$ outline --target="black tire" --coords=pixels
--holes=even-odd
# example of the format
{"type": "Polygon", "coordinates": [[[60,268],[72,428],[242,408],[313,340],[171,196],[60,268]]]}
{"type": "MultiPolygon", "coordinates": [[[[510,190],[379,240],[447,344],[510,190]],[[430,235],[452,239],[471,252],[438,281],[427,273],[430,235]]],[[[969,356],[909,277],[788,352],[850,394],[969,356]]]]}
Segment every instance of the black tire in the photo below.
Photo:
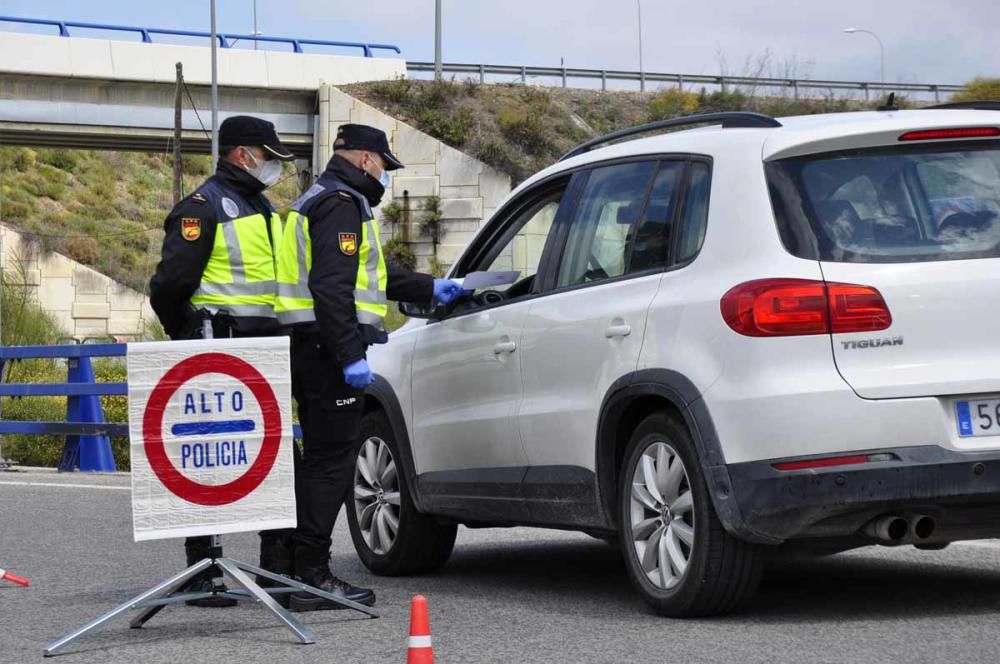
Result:
{"type": "MultiPolygon", "coordinates": [[[[725,530],[714,509],[693,442],[685,426],[664,412],[648,416],[638,425],[628,444],[619,476],[618,510],[621,547],[630,580],[645,601],[660,615],[683,618],[724,614],[736,610],[753,596],[759,583],[763,562],[761,547],[735,538],[725,530]],[[641,514],[652,519],[656,529],[676,521],[675,527],[693,528],[693,536],[687,531],[692,544],[676,544],[677,549],[689,556],[684,572],[677,575],[672,561],[667,566],[675,580],[654,583],[643,568],[637,550],[645,545],[633,541],[633,509],[632,502],[634,473],[646,450],[671,452],[683,462],[686,475],[680,481],[678,492],[690,491],[691,510],[681,517],[669,511],[658,518],[653,508],[641,514]],[[666,448],[655,445],[665,442],[666,448]]],[[[652,569],[649,574],[659,576],[652,569]]]]}
{"type": "MultiPolygon", "coordinates": [[[[370,547],[359,521],[359,504],[356,500],[354,482],[345,503],[350,531],[355,548],[364,565],[375,574],[389,576],[421,574],[436,571],[446,563],[452,552],[457,532],[457,525],[442,525],[433,518],[419,513],[414,506],[405,474],[400,467],[396,476],[399,491],[398,528],[390,547],[384,551],[375,551],[370,547]]],[[[400,464],[399,445],[391,425],[383,412],[374,410],[362,418],[360,442],[356,454],[355,478],[358,474],[357,459],[367,441],[375,439],[386,442],[395,464],[400,464]]]]}

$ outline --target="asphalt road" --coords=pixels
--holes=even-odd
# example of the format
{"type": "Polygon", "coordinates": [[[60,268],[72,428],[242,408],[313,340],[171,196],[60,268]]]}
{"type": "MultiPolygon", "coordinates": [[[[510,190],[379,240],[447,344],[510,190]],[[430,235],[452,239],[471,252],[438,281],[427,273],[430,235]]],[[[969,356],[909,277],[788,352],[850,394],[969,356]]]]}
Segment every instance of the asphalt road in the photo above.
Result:
{"type": "MultiPolygon", "coordinates": [[[[755,603],[743,614],[720,619],[679,621],[654,617],[631,591],[617,549],[584,535],[531,529],[461,530],[453,559],[435,576],[391,579],[373,577],[358,563],[343,521],[335,530],[334,561],[342,577],[376,588],[382,617],[374,621],[343,611],[306,614],[303,620],[315,630],[319,643],[303,647],[267,613],[251,605],[222,610],[175,607],[166,609],[142,630],[129,630],[124,616],[74,644],[53,661],[175,663],[405,662],[410,597],[419,592],[428,596],[436,662],[851,662],[1000,662],[1000,541],[955,545],[941,552],[874,548],[820,559],[771,562],[755,603]]],[[[0,662],[38,662],[50,642],[184,567],[180,541],[132,543],[128,476],[57,475],[53,473],[0,473],[0,565],[33,581],[27,589],[0,582],[0,662]]],[[[255,535],[226,535],[225,548],[228,556],[256,563],[255,535]]]]}

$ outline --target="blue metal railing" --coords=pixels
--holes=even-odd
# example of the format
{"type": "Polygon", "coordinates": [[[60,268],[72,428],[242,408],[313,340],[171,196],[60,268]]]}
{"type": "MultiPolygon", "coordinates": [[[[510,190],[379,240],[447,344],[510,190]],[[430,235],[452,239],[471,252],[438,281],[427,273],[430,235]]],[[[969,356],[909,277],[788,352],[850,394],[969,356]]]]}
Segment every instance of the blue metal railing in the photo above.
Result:
{"type": "MultiPolygon", "coordinates": [[[[209,39],[212,35],[208,32],[127,26],[16,17],[0,16],[0,22],[58,27],[60,37],[70,37],[70,28],[114,31],[140,34],[142,43],[153,43],[152,35],[158,35],[203,38],[209,39]]],[[[362,49],[365,57],[373,57],[372,51],[376,49],[393,51],[398,54],[402,51],[395,45],[383,44],[266,36],[247,34],[225,33],[216,33],[220,48],[228,49],[238,40],[286,44],[291,44],[294,53],[303,53],[302,45],[354,48],[362,49]]]]}
{"type": "Polygon", "coordinates": [[[127,346],[124,344],[53,345],[0,347],[0,375],[5,362],[30,359],[67,358],[68,374],[66,383],[28,384],[0,384],[0,397],[67,396],[66,421],[25,422],[0,420],[0,434],[62,435],[66,437],[59,470],[71,471],[78,467],[82,470],[97,471],[115,471],[115,466],[109,436],[128,436],[128,424],[105,422],[99,396],[127,396],[127,382],[96,383],[91,361],[93,357],[125,357],[127,346]]]}

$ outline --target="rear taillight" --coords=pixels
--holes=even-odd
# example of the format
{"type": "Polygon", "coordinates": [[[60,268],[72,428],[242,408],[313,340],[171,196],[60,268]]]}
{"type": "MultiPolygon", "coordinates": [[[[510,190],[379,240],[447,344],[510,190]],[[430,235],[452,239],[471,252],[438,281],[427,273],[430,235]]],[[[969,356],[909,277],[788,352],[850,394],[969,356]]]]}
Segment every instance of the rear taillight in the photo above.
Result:
{"type": "Polygon", "coordinates": [[[723,318],[733,330],[745,336],[758,337],[791,336],[879,331],[890,327],[892,320],[887,305],[879,292],[873,287],[800,279],[765,279],[743,283],[731,289],[723,296],[720,304],[723,318]]]}

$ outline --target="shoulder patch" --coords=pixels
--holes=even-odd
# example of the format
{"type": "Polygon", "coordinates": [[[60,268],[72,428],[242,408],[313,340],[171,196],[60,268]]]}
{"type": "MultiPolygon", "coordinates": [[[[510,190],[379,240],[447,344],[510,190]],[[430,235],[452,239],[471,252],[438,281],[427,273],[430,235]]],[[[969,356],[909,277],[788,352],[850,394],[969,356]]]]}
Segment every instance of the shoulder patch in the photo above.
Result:
{"type": "Polygon", "coordinates": [[[196,193],[191,196],[191,200],[202,204],[207,203],[207,199],[200,193],[196,193]]]}
{"type": "Polygon", "coordinates": [[[342,198],[348,200],[353,200],[353,197],[348,193],[344,191],[337,191],[337,195],[342,198]]]}
{"type": "Polygon", "coordinates": [[[197,218],[182,218],[181,223],[181,234],[184,239],[191,242],[198,240],[201,235],[201,220],[197,218]]]}
{"type": "Polygon", "coordinates": [[[351,256],[355,255],[357,252],[357,233],[339,233],[339,246],[341,251],[344,255],[351,256]]]}

